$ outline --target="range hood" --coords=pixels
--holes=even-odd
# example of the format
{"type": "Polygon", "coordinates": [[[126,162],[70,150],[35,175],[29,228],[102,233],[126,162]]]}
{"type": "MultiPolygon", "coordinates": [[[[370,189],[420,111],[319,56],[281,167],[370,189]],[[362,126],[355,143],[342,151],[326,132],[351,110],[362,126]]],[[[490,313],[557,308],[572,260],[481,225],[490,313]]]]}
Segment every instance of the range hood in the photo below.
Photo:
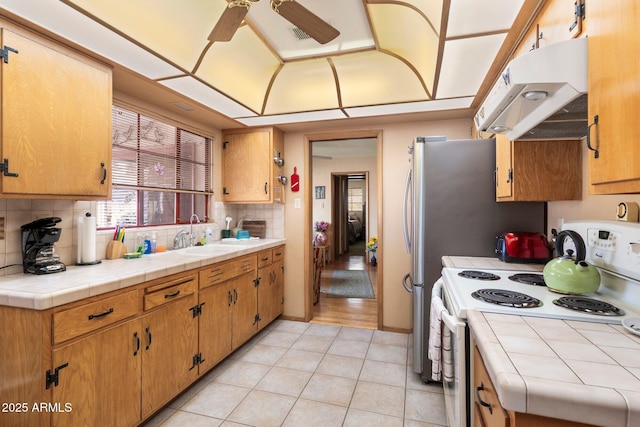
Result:
{"type": "Polygon", "coordinates": [[[522,139],[579,139],[586,136],[588,127],[587,116],[587,38],[576,38],[557,43],[531,51],[511,61],[494,86],[474,118],[476,127],[480,132],[503,133],[511,140],[522,139]]]}

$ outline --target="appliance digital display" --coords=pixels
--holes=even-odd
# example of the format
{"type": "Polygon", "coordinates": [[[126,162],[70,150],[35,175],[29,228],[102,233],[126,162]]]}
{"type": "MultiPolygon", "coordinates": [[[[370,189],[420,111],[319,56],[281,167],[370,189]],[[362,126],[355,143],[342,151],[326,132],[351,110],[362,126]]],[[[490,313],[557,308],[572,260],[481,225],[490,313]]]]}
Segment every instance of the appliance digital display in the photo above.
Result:
{"type": "Polygon", "coordinates": [[[598,233],[598,238],[602,240],[608,240],[610,233],[609,231],[600,230],[598,233]]]}

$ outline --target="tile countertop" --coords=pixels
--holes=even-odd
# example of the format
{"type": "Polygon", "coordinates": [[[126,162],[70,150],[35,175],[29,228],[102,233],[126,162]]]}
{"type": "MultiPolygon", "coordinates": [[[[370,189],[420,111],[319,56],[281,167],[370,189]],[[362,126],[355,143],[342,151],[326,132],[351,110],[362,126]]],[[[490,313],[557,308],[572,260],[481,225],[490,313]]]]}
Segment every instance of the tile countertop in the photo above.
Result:
{"type": "Polygon", "coordinates": [[[640,425],[640,337],[626,331],[622,326],[605,324],[476,312],[471,309],[468,313],[468,322],[489,374],[502,404],[505,409],[601,426],[624,427],[640,425]]]}
{"type": "Polygon", "coordinates": [[[17,274],[0,277],[0,305],[43,310],[141,283],[173,274],[194,269],[284,244],[286,239],[252,239],[245,242],[216,243],[199,247],[188,248],[147,255],[134,259],[103,260],[100,264],[87,266],[67,265],[67,271],[45,275],[17,274]]]}

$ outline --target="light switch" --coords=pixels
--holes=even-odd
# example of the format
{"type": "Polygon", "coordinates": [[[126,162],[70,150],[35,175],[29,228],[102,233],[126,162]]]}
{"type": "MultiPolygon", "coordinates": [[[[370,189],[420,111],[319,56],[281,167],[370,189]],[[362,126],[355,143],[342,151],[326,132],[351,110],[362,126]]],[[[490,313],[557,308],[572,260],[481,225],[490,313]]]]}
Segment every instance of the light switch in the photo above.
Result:
{"type": "Polygon", "coordinates": [[[301,207],[301,199],[299,198],[295,198],[294,201],[294,208],[296,209],[300,209],[301,207]]]}

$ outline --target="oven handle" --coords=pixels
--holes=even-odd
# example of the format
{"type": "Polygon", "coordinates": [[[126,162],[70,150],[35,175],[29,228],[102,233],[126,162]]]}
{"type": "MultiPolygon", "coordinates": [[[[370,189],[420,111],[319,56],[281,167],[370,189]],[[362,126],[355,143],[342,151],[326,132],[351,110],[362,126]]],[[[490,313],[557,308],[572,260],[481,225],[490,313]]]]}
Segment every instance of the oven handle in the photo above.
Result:
{"type": "Polygon", "coordinates": [[[457,318],[445,311],[443,311],[441,315],[443,321],[446,326],[451,332],[455,334],[459,328],[463,328],[465,327],[465,323],[458,320],[457,318]]]}

